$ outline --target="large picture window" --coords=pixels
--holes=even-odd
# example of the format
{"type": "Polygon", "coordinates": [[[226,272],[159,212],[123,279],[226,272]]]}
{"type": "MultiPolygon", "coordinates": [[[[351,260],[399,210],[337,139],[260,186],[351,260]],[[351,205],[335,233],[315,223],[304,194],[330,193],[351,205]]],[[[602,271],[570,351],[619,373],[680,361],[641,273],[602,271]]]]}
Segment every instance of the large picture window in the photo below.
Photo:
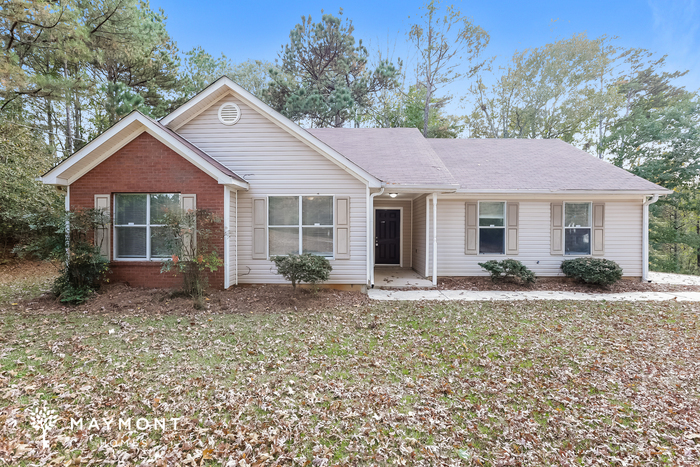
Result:
{"type": "Polygon", "coordinates": [[[479,233],[479,254],[505,254],[505,202],[479,202],[479,209],[478,223],[479,233]]]}
{"type": "Polygon", "coordinates": [[[269,198],[269,214],[268,218],[269,234],[269,256],[308,253],[329,257],[333,257],[333,228],[334,220],[332,196],[277,196],[269,198]]]}
{"type": "Polygon", "coordinates": [[[171,255],[162,239],[162,235],[157,235],[158,229],[163,227],[164,222],[163,217],[166,212],[179,208],[180,202],[180,194],[115,194],[115,219],[114,223],[115,239],[115,255],[116,259],[130,260],[137,259],[146,260],[166,258],[171,255]]]}
{"type": "Polygon", "coordinates": [[[591,214],[592,212],[591,203],[564,203],[565,251],[565,255],[591,255],[591,214]]]}

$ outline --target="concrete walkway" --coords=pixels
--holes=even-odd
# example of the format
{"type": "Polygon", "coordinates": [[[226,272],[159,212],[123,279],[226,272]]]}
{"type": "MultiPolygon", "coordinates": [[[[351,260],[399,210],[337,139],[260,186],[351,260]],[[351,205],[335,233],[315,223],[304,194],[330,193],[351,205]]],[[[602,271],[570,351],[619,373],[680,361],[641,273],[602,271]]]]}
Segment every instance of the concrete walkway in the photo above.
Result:
{"type": "Polygon", "coordinates": [[[426,300],[449,301],[488,301],[499,300],[503,301],[524,300],[558,300],[567,301],[571,300],[616,301],[665,301],[670,300],[700,302],[700,292],[637,292],[615,293],[589,293],[548,291],[535,291],[513,292],[489,291],[443,290],[391,290],[369,289],[368,294],[370,299],[381,301],[415,301],[426,300]]]}
{"type": "Polygon", "coordinates": [[[700,276],[677,274],[669,273],[653,272],[649,271],[648,278],[654,283],[664,284],[687,285],[700,285],[700,276]]]}

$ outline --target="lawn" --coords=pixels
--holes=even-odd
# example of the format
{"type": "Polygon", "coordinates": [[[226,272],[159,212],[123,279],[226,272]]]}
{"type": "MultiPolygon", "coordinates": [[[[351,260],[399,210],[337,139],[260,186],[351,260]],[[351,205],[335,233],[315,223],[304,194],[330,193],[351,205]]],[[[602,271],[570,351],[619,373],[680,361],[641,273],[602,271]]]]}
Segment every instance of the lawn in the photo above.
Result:
{"type": "Polygon", "coordinates": [[[48,263],[15,263],[0,266],[0,465],[244,465],[611,465],[700,465],[700,303],[576,303],[572,302],[372,303],[363,295],[325,290],[315,295],[271,287],[243,288],[210,293],[205,311],[194,311],[191,300],[168,292],[111,285],[85,305],[65,306],[42,294],[49,289],[58,269],[48,263]],[[56,418],[44,433],[33,414],[42,409],[56,418]]]}
{"type": "Polygon", "coordinates": [[[48,307],[41,301],[0,308],[0,464],[33,465],[49,462],[62,465],[389,465],[500,465],[651,464],[697,465],[700,461],[700,351],[699,304],[657,303],[426,303],[334,306],[314,311],[200,312],[189,310],[159,312],[155,304],[169,302],[165,294],[152,303],[126,303],[132,308],[96,313],[77,308],[48,307]],[[56,411],[57,424],[47,431],[45,448],[27,409],[56,411]]]}

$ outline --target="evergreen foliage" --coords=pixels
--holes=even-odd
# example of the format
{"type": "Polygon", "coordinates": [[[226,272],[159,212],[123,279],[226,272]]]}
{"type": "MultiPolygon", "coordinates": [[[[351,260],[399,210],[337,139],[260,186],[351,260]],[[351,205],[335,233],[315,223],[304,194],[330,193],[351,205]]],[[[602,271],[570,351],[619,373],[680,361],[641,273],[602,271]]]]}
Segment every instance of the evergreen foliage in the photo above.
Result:
{"type": "Polygon", "coordinates": [[[614,284],[622,278],[623,271],[621,267],[614,261],[601,258],[586,257],[564,260],[561,265],[561,269],[567,277],[573,278],[586,283],[605,286],[614,284]]]}
{"type": "Polygon", "coordinates": [[[277,273],[283,276],[286,280],[290,281],[295,292],[298,283],[305,282],[315,287],[318,283],[323,282],[329,279],[332,268],[328,259],[322,256],[306,253],[301,255],[295,254],[291,254],[287,256],[274,256],[271,259],[277,268],[277,273]]]}
{"type": "Polygon", "coordinates": [[[505,279],[518,280],[526,284],[532,284],[536,282],[536,275],[521,262],[513,259],[506,259],[501,261],[491,260],[477,264],[488,271],[493,282],[499,282],[505,279]]]}
{"type": "Polygon", "coordinates": [[[314,23],[311,17],[302,16],[302,21],[289,33],[290,41],[279,54],[280,68],[271,70],[271,81],[264,93],[264,98],[276,110],[296,122],[307,122],[313,127],[340,127],[374,104],[377,94],[383,90],[392,88],[398,85],[397,79],[400,65],[395,65],[387,60],[382,60],[371,70],[368,49],[353,36],[354,28],[350,20],[344,21],[330,14],[323,14],[320,22],[314,23]]]}

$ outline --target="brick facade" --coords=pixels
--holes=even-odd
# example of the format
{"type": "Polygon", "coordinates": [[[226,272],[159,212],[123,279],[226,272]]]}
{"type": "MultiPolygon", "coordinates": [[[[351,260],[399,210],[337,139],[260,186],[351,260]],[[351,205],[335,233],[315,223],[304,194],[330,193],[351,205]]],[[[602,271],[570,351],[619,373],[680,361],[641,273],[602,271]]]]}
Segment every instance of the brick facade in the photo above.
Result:
{"type": "MultiPolygon", "coordinates": [[[[196,194],[197,208],[213,212],[223,220],[224,214],[224,187],[211,177],[149,134],[144,132],[89,172],[73,183],[70,187],[70,208],[94,208],[94,194],[129,193],[173,193],[196,194]]],[[[160,262],[155,261],[131,262],[112,261],[110,265],[112,272],[108,277],[110,282],[127,282],[130,286],[149,287],[180,287],[183,278],[167,273],[160,274],[160,262]]],[[[212,235],[211,241],[222,258],[224,253],[224,232],[223,221],[212,235]]],[[[224,268],[220,267],[218,271],[210,275],[209,282],[211,287],[224,288],[224,268]]],[[[115,235],[110,235],[111,242],[115,235]]],[[[113,251],[112,244],[109,252],[113,251]]]]}

